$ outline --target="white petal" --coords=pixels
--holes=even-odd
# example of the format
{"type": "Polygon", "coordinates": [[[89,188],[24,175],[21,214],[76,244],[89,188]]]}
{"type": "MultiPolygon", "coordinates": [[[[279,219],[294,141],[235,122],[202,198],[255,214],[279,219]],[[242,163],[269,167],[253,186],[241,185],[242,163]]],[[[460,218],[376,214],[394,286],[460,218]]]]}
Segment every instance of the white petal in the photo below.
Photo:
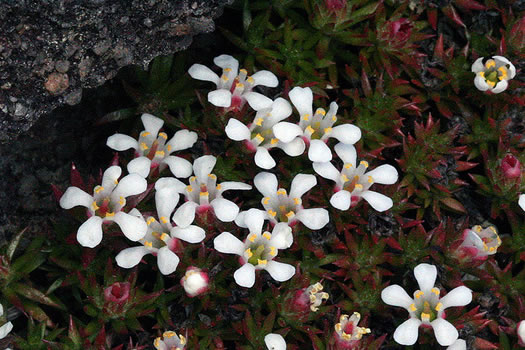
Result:
{"type": "Polygon", "coordinates": [[[354,125],[350,124],[344,124],[333,127],[332,131],[329,136],[335,138],[339,141],[345,144],[354,144],[360,140],[361,136],[361,132],[360,128],[354,125]]]}
{"type": "Polygon", "coordinates": [[[146,131],[149,132],[154,135],[157,135],[160,129],[163,126],[164,122],[161,118],[159,118],[147,113],[144,113],[141,117],[141,119],[146,131]]]}
{"type": "Polygon", "coordinates": [[[518,204],[522,209],[523,210],[525,211],[525,194],[521,194],[519,197],[518,204]]]}
{"type": "Polygon", "coordinates": [[[196,203],[191,201],[187,201],[178,208],[173,216],[173,220],[176,224],[178,226],[183,228],[187,227],[193,223],[195,216],[196,209],[199,205],[196,203]]]}
{"type": "Polygon", "coordinates": [[[361,193],[361,197],[365,199],[372,207],[374,209],[379,212],[381,212],[385,211],[389,209],[393,206],[393,202],[392,199],[384,195],[374,191],[365,191],[361,193]]]}
{"type": "Polygon", "coordinates": [[[312,230],[316,230],[320,229],[326,225],[329,221],[329,214],[326,209],[318,208],[313,208],[311,209],[305,209],[299,210],[296,214],[296,218],[300,221],[307,227],[312,230]]]}
{"type": "Polygon", "coordinates": [[[170,154],[173,152],[183,150],[190,148],[194,145],[197,140],[198,136],[196,132],[191,131],[183,129],[176,132],[172,138],[167,142],[166,147],[170,146],[171,148],[168,154],[170,154]]]}
{"type": "Polygon", "coordinates": [[[254,82],[253,86],[262,85],[262,86],[273,87],[277,87],[278,85],[278,80],[274,73],[271,72],[266,70],[262,70],[257,72],[251,76],[254,80],[254,82]]]}
{"type": "Polygon", "coordinates": [[[250,106],[250,107],[256,111],[267,108],[270,108],[273,102],[271,99],[259,93],[255,92],[249,92],[243,94],[242,97],[246,99],[246,100],[250,106]]]}
{"type": "Polygon", "coordinates": [[[83,206],[88,208],[95,199],[90,195],[84,191],[77,187],[71,186],[66,191],[62,196],[59,203],[63,209],[70,209],[76,206],[83,206]]]}
{"type": "Polygon", "coordinates": [[[308,152],[308,158],[313,162],[327,162],[332,160],[332,153],[330,149],[324,141],[318,140],[311,140],[308,152]]]}
{"type": "Polygon", "coordinates": [[[230,222],[234,221],[237,216],[239,212],[239,207],[233,202],[223,198],[216,198],[209,203],[213,208],[216,216],[220,221],[225,222],[230,222]]]}
{"type": "Polygon", "coordinates": [[[266,197],[272,197],[276,196],[277,189],[278,183],[276,175],[272,173],[266,172],[262,172],[257,174],[254,178],[254,184],[258,191],[266,197]]]}
{"type": "Polygon", "coordinates": [[[269,244],[270,246],[274,246],[277,249],[286,249],[290,247],[293,243],[293,236],[291,227],[289,227],[287,223],[281,222],[276,224],[272,232],[272,235],[269,244]]]}
{"type": "Polygon", "coordinates": [[[352,145],[340,143],[338,143],[334,148],[335,152],[344,163],[350,163],[354,166],[357,166],[356,161],[357,163],[357,153],[355,147],[352,145]]]}
{"type": "Polygon", "coordinates": [[[235,271],[234,276],[234,278],[237,284],[243,287],[251,288],[254,285],[255,281],[255,267],[251,264],[247,263],[235,271]]]}
{"type": "Polygon", "coordinates": [[[509,78],[507,79],[511,79],[515,77],[516,71],[515,66],[506,58],[502,56],[492,56],[493,59],[498,63],[506,65],[509,65],[509,69],[508,67],[509,73],[509,78]]]}
{"type": "Polygon", "coordinates": [[[101,242],[103,234],[102,229],[102,218],[96,216],[92,216],[80,226],[77,232],[77,240],[81,245],[85,247],[92,248],[96,247],[101,242]]]}
{"type": "Polygon", "coordinates": [[[238,60],[233,57],[229,55],[224,54],[214,58],[213,62],[218,66],[224,69],[229,68],[233,70],[233,71],[237,73],[239,64],[238,60]]]}
{"type": "Polygon", "coordinates": [[[466,341],[462,339],[458,339],[451,345],[446,349],[449,350],[467,350],[467,348],[466,341]]]}
{"type": "Polygon", "coordinates": [[[414,275],[418,283],[420,290],[426,293],[430,292],[430,290],[434,287],[437,275],[437,270],[435,266],[429,264],[423,263],[418,265],[414,269],[414,275]]]}
{"type": "Polygon", "coordinates": [[[174,176],[181,178],[186,178],[190,176],[192,172],[192,167],[191,163],[187,160],[183,158],[171,155],[165,158],[164,158],[163,162],[167,164],[170,170],[174,176]]]}
{"type": "Polygon", "coordinates": [[[430,323],[434,331],[437,342],[442,346],[448,346],[454,343],[458,338],[459,334],[455,327],[449,322],[441,318],[438,318],[430,323]]]}
{"type": "Polygon", "coordinates": [[[0,316],[3,316],[4,313],[4,309],[2,304],[0,304],[0,316]]]}
{"type": "Polygon", "coordinates": [[[268,261],[264,268],[272,277],[275,281],[283,282],[288,280],[294,276],[295,272],[295,267],[289,264],[282,263],[271,260],[272,261],[268,261]]]}
{"type": "Polygon", "coordinates": [[[253,208],[245,212],[244,219],[244,225],[249,229],[250,233],[259,234],[261,234],[264,221],[265,217],[264,212],[258,209],[253,208]]]}
{"type": "Polygon", "coordinates": [[[242,123],[238,120],[233,118],[230,118],[225,128],[225,131],[228,137],[229,138],[235,141],[239,141],[248,140],[250,139],[250,131],[247,126],[242,123]]]}
{"type": "Polygon", "coordinates": [[[312,115],[313,113],[312,107],[313,99],[313,94],[310,88],[294,87],[289,93],[289,97],[292,103],[298,111],[301,117],[306,114],[312,115]]]}
{"type": "Polygon", "coordinates": [[[220,188],[221,193],[222,193],[228,190],[251,190],[252,186],[241,182],[229,181],[225,182],[220,183],[221,189],[220,188]]]}
{"type": "Polygon", "coordinates": [[[240,212],[234,221],[237,226],[245,228],[247,227],[245,223],[245,218],[247,211],[242,211],[244,212],[240,212]]]}
{"type": "Polygon", "coordinates": [[[256,154],[255,152],[254,160],[257,166],[263,169],[270,169],[274,167],[275,167],[276,163],[275,161],[266,148],[262,147],[257,147],[256,154]]]}
{"type": "Polygon", "coordinates": [[[147,182],[143,177],[138,174],[129,174],[122,178],[116,187],[112,195],[113,196],[117,197],[121,196],[125,198],[129,196],[140,194],[146,190],[147,186],[147,182]]]}
{"type": "Polygon", "coordinates": [[[496,85],[491,91],[495,94],[500,93],[507,89],[508,85],[508,81],[506,80],[500,80],[496,85]]]}
{"type": "Polygon", "coordinates": [[[472,291],[468,288],[464,286],[459,286],[450,291],[447,295],[440,299],[440,301],[443,305],[443,309],[450,307],[460,306],[464,306],[469,304],[472,300],[472,291]]]}
{"type": "Polygon", "coordinates": [[[283,337],[279,334],[278,334],[271,333],[266,335],[264,339],[265,343],[266,346],[268,350],[286,350],[286,343],[283,337]]]}
{"type": "Polygon", "coordinates": [[[333,164],[329,162],[314,162],[313,164],[313,168],[316,173],[322,177],[328,179],[335,181],[341,176],[341,174],[333,164]]]}
{"type": "Polygon", "coordinates": [[[483,91],[485,91],[489,89],[490,88],[488,84],[486,82],[485,78],[481,77],[480,75],[476,75],[475,79],[474,80],[474,84],[478,90],[483,91]]]}
{"type": "Polygon", "coordinates": [[[115,258],[117,265],[123,268],[131,268],[139,264],[139,263],[143,257],[150,252],[146,247],[142,246],[127,248],[121,251],[115,258]]]}
{"type": "Polygon", "coordinates": [[[166,187],[172,187],[176,189],[179,193],[183,193],[186,189],[186,185],[179,180],[172,177],[165,177],[157,180],[155,184],[155,190],[158,191],[163,188],[166,187]]]}
{"type": "Polygon", "coordinates": [[[341,190],[335,193],[334,193],[330,199],[330,204],[335,208],[344,211],[349,209],[351,204],[351,193],[345,190],[341,190]]]}
{"type": "Polygon", "coordinates": [[[279,97],[280,98],[275,99],[272,105],[271,116],[271,117],[274,122],[278,122],[288,117],[292,114],[292,108],[289,102],[283,98],[279,97]]]}
{"type": "Polygon", "coordinates": [[[130,136],[118,133],[111,136],[107,139],[106,145],[111,148],[117,151],[123,151],[127,150],[131,148],[136,149],[138,149],[138,144],[137,140],[136,140],[130,136]]]}
{"type": "Polygon", "coordinates": [[[172,236],[185,241],[189,243],[199,243],[203,241],[206,235],[204,229],[195,225],[190,225],[184,228],[177,227],[172,228],[170,232],[172,236]]]}
{"type": "Polygon", "coordinates": [[[175,271],[180,261],[179,257],[166,246],[159,249],[157,257],[157,262],[160,272],[164,275],[169,275],[175,271]]]}
{"type": "Polygon", "coordinates": [[[218,107],[230,107],[231,103],[231,98],[232,96],[230,91],[225,89],[220,89],[209,92],[207,96],[210,103],[218,107]]]}
{"type": "Polygon", "coordinates": [[[276,138],[285,143],[290,142],[298,136],[302,135],[303,131],[299,125],[293,123],[287,122],[279,122],[271,128],[276,138]]]}
{"type": "Polygon", "coordinates": [[[209,81],[215,83],[216,85],[218,84],[220,79],[218,75],[209,68],[203,65],[199,64],[194,64],[189,68],[188,72],[190,76],[194,79],[200,80],[203,81],[209,81]]]}
{"type": "MultiPolygon", "coordinates": [[[[6,337],[11,331],[13,327],[13,324],[10,322],[8,322],[6,323],[0,327],[0,339],[2,339],[6,337]]],[[[7,350],[7,348],[5,349],[7,350]]]]}
{"type": "Polygon", "coordinates": [[[244,243],[239,240],[239,239],[228,232],[224,232],[217,236],[214,240],[214,249],[222,253],[231,254],[242,255],[244,252],[244,243]]]}
{"type": "Polygon", "coordinates": [[[300,137],[296,138],[290,142],[286,143],[279,143],[278,146],[280,148],[288,155],[292,157],[298,156],[304,153],[306,146],[304,140],[300,137]]]}
{"type": "Polygon", "coordinates": [[[118,166],[112,166],[107,169],[103,172],[102,182],[101,186],[107,191],[112,191],[115,187],[122,173],[122,169],[118,166]]]}
{"type": "Polygon", "coordinates": [[[480,57],[472,64],[471,71],[475,73],[477,73],[483,71],[484,71],[485,66],[484,68],[483,59],[485,57],[480,57]]]}
{"type": "Polygon", "coordinates": [[[391,285],[382,290],[381,294],[381,298],[383,302],[389,305],[402,307],[408,310],[409,307],[414,301],[406,292],[401,286],[397,285],[391,285]]]}
{"type": "Polygon", "coordinates": [[[171,218],[171,215],[178,203],[180,196],[175,187],[165,187],[155,191],[155,201],[157,212],[159,218],[163,217],[170,222],[171,218]]]}
{"type": "Polygon", "coordinates": [[[522,320],[518,323],[517,328],[517,333],[519,340],[523,343],[525,343],[525,320],[522,320]]]}
{"type": "Polygon", "coordinates": [[[292,198],[301,198],[303,195],[317,184],[317,180],[315,175],[307,174],[297,174],[292,181],[290,189],[290,194],[288,195],[292,198]]]}
{"type": "Polygon", "coordinates": [[[209,155],[205,155],[198,158],[194,161],[193,166],[193,171],[195,175],[200,183],[207,183],[208,176],[214,168],[217,159],[213,156],[209,155]]]}
{"type": "Polygon", "coordinates": [[[127,167],[128,173],[135,173],[145,178],[148,177],[149,173],[150,173],[151,161],[150,159],[144,156],[139,157],[135,158],[128,163],[127,167]]]}
{"type": "Polygon", "coordinates": [[[147,226],[146,222],[142,219],[122,212],[117,212],[113,218],[113,220],[118,224],[122,231],[125,236],[132,241],[137,241],[143,238],[146,234],[147,230],[147,226]]]}
{"type": "Polygon", "coordinates": [[[415,318],[410,318],[397,327],[394,333],[393,337],[396,342],[402,345],[411,345],[415,344],[418,338],[418,329],[421,324],[421,321],[415,318]]]}
{"type": "Polygon", "coordinates": [[[384,164],[366,173],[367,176],[372,176],[374,183],[385,184],[389,185],[395,183],[398,179],[398,173],[396,169],[392,166],[388,164],[384,164]]]}

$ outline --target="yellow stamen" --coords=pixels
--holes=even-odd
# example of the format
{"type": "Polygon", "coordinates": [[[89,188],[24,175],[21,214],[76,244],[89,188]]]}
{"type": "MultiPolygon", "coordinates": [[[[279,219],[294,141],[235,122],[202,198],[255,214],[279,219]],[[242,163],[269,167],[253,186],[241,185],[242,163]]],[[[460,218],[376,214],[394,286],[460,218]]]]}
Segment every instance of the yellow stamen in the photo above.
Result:
{"type": "Polygon", "coordinates": [[[320,114],[324,116],[326,115],[326,111],[322,108],[318,108],[316,111],[316,114],[320,114]]]}
{"type": "Polygon", "coordinates": [[[192,186],[190,185],[189,184],[186,188],[186,189],[188,192],[192,192],[193,190],[192,186]]]}
{"type": "Polygon", "coordinates": [[[113,212],[107,212],[105,216],[106,217],[114,217],[115,215],[115,213],[113,212]]]}
{"type": "Polygon", "coordinates": [[[240,83],[237,83],[236,86],[236,88],[241,89],[243,89],[244,88],[244,84],[240,83]]]}
{"type": "Polygon", "coordinates": [[[286,208],[284,205],[280,205],[282,206],[279,206],[279,210],[282,212],[283,212],[287,209],[286,208]]]}
{"type": "Polygon", "coordinates": [[[493,60],[492,59],[488,60],[485,64],[485,67],[488,68],[488,69],[496,66],[496,62],[493,60]]]}
{"type": "Polygon", "coordinates": [[[343,182],[348,182],[349,181],[348,177],[344,174],[342,174],[342,178],[343,182]]]}
{"type": "Polygon", "coordinates": [[[181,345],[185,345],[186,343],[186,338],[182,335],[179,336],[181,345]]]}
{"type": "Polygon", "coordinates": [[[268,240],[272,239],[271,238],[271,234],[267,232],[264,232],[262,236],[268,240]]]}
{"type": "Polygon", "coordinates": [[[247,70],[245,69],[241,69],[240,68],[239,73],[247,75],[245,74],[247,74],[247,70]]]}
{"type": "Polygon", "coordinates": [[[147,247],[152,248],[152,242],[146,241],[145,240],[144,245],[147,247]]]}
{"type": "Polygon", "coordinates": [[[166,133],[162,132],[158,134],[158,136],[166,140],[168,137],[166,133]]]}
{"type": "Polygon", "coordinates": [[[160,237],[160,239],[164,241],[168,239],[170,236],[168,234],[164,233],[162,233],[160,237]]]}
{"type": "Polygon", "coordinates": [[[250,234],[247,239],[251,242],[253,243],[257,236],[256,234],[250,234]]]}
{"type": "Polygon", "coordinates": [[[142,137],[146,137],[150,135],[150,132],[145,131],[142,133],[142,137]]]}
{"type": "Polygon", "coordinates": [[[482,231],[482,227],[478,225],[477,225],[473,227],[474,231],[477,231],[475,232],[480,233],[482,231]]]}
{"type": "Polygon", "coordinates": [[[254,81],[253,77],[249,76],[246,80],[248,83],[253,84],[254,82],[254,81]]]}
{"type": "Polygon", "coordinates": [[[271,248],[270,246],[270,254],[274,256],[277,254],[276,249],[276,248],[272,246],[271,248]]]}
{"type": "Polygon", "coordinates": [[[310,114],[307,114],[303,115],[303,120],[308,121],[310,116],[310,114]]]}
{"type": "Polygon", "coordinates": [[[479,75],[484,78],[485,78],[485,74],[482,70],[481,72],[478,72],[478,76],[479,75]]]}
{"type": "Polygon", "coordinates": [[[342,328],[342,327],[341,323],[336,323],[334,329],[335,327],[336,332],[341,332],[342,328]]]}
{"type": "Polygon", "coordinates": [[[163,151],[156,151],[155,155],[158,156],[163,157],[165,156],[165,152],[163,151]]]}
{"type": "Polygon", "coordinates": [[[418,291],[415,295],[416,298],[418,299],[425,294],[424,293],[423,291],[418,291]]]}
{"type": "Polygon", "coordinates": [[[145,150],[149,149],[149,148],[143,141],[140,146],[141,146],[141,148],[145,150]]]}
{"type": "Polygon", "coordinates": [[[269,211],[268,209],[268,214],[269,214],[273,217],[275,217],[277,213],[274,211],[270,209],[269,211]]]}
{"type": "Polygon", "coordinates": [[[257,259],[258,265],[265,265],[267,264],[267,260],[265,260],[257,259]]]}
{"type": "Polygon", "coordinates": [[[295,204],[298,205],[301,203],[301,199],[299,198],[295,198],[293,199],[295,204]]]}
{"type": "Polygon", "coordinates": [[[432,288],[431,291],[433,293],[438,296],[440,295],[440,290],[436,288],[432,288]]]}
{"type": "Polygon", "coordinates": [[[263,137],[259,134],[258,133],[255,137],[259,142],[263,142],[264,141],[264,137],[263,137]]]}
{"type": "Polygon", "coordinates": [[[149,225],[157,220],[154,219],[156,218],[151,217],[147,220],[147,224],[149,225]]]}
{"type": "Polygon", "coordinates": [[[267,205],[269,203],[270,199],[270,197],[264,197],[263,200],[263,204],[267,205]]]}
{"type": "Polygon", "coordinates": [[[309,124],[306,129],[306,131],[307,131],[311,134],[313,134],[315,131],[309,124]]]}
{"type": "Polygon", "coordinates": [[[495,247],[490,247],[489,250],[491,252],[495,251],[495,247]]]}
{"type": "Polygon", "coordinates": [[[374,181],[372,176],[368,176],[368,181],[369,183],[373,183],[373,181],[374,181]]]}
{"type": "Polygon", "coordinates": [[[273,145],[279,142],[279,139],[275,138],[272,138],[271,141],[272,146],[273,145]]]}
{"type": "Polygon", "coordinates": [[[349,169],[354,166],[353,165],[352,163],[347,163],[343,166],[347,169],[349,169]]]}
{"type": "Polygon", "coordinates": [[[163,216],[159,218],[162,223],[166,224],[168,221],[169,220],[165,217],[163,216]]]}
{"type": "Polygon", "coordinates": [[[333,116],[332,119],[333,122],[337,121],[337,117],[335,116],[333,116]]]}
{"type": "Polygon", "coordinates": [[[430,314],[426,313],[422,313],[421,316],[421,320],[425,321],[429,321],[430,317],[430,314]]]}
{"type": "Polygon", "coordinates": [[[172,146],[171,145],[167,145],[166,148],[168,152],[171,152],[172,148],[172,146]]]}
{"type": "Polygon", "coordinates": [[[411,311],[415,312],[417,309],[415,305],[416,304],[412,304],[409,306],[411,311]]]}
{"type": "Polygon", "coordinates": [[[255,123],[257,126],[261,126],[264,120],[263,118],[257,118],[255,122],[255,123]]]}
{"type": "Polygon", "coordinates": [[[435,307],[436,312],[437,311],[440,311],[442,308],[443,305],[440,301],[435,307]]]}
{"type": "Polygon", "coordinates": [[[357,184],[356,183],[355,188],[359,190],[363,190],[363,185],[359,184],[357,184]]]}
{"type": "Polygon", "coordinates": [[[328,134],[332,132],[332,128],[330,127],[326,128],[324,130],[325,135],[326,134],[328,134]]]}
{"type": "Polygon", "coordinates": [[[362,161],[361,160],[360,165],[362,165],[367,168],[369,165],[369,163],[365,161],[362,161]]]}
{"type": "Polygon", "coordinates": [[[296,214],[292,211],[289,211],[285,216],[289,219],[295,215],[296,214]]]}
{"type": "Polygon", "coordinates": [[[222,189],[222,185],[221,184],[217,184],[216,188],[217,190],[221,190],[222,189]]]}
{"type": "Polygon", "coordinates": [[[190,182],[195,182],[197,178],[195,177],[197,176],[193,176],[191,177],[190,178],[190,182]]]}
{"type": "Polygon", "coordinates": [[[200,192],[200,196],[208,196],[209,194],[207,191],[205,192],[200,192]]]}
{"type": "Polygon", "coordinates": [[[252,253],[250,248],[247,248],[249,249],[245,250],[245,254],[247,254],[248,258],[248,259],[252,257],[253,255],[253,253],[252,253]]]}
{"type": "Polygon", "coordinates": [[[120,196],[119,203],[119,204],[123,206],[124,204],[125,206],[125,201],[124,197],[120,196]]]}
{"type": "Polygon", "coordinates": [[[114,182],[115,186],[116,185],[119,183],[118,179],[115,179],[114,182]]]}
{"type": "Polygon", "coordinates": [[[494,87],[496,84],[496,83],[489,80],[486,80],[486,82],[490,87],[494,87]]]}
{"type": "Polygon", "coordinates": [[[94,209],[95,211],[99,209],[99,207],[96,202],[95,200],[92,204],[93,211],[94,209]]]}
{"type": "Polygon", "coordinates": [[[507,69],[503,66],[502,66],[498,68],[498,72],[499,71],[501,72],[501,76],[498,77],[499,80],[507,79],[508,75],[507,73],[507,69]]]}
{"type": "Polygon", "coordinates": [[[281,189],[277,191],[277,195],[286,195],[287,193],[285,189],[281,189]]]}
{"type": "Polygon", "coordinates": [[[165,338],[169,338],[173,337],[177,335],[175,332],[171,331],[167,331],[163,333],[163,337],[165,338]]]}
{"type": "Polygon", "coordinates": [[[222,70],[225,72],[229,72],[233,70],[230,68],[226,68],[222,70]]]}
{"type": "Polygon", "coordinates": [[[216,179],[217,178],[215,174],[208,174],[208,177],[212,179],[216,179]]]}
{"type": "Polygon", "coordinates": [[[160,345],[161,338],[159,337],[157,337],[154,342],[154,346],[158,349],[159,349],[160,345]]]}
{"type": "Polygon", "coordinates": [[[98,187],[95,187],[94,192],[98,194],[100,192],[104,190],[104,187],[100,186],[96,186],[98,187]]]}
{"type": "Polygon", "coordinates": [[[221,78],[223,81],[228,81],[229,80],[228,76],[223,74],[221,78]]]}

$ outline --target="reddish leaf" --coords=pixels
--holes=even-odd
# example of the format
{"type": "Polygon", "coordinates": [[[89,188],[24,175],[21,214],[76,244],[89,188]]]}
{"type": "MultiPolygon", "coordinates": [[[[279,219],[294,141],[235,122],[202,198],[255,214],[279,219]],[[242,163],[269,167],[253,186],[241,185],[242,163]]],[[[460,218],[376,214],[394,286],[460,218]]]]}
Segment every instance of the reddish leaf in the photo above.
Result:
{"type": "Polygon", "coordinates": [[[437,9],[428,9],[427,11],[427,15],[428,21],[433,29],[436,30],[437,30],[437,9]]]}
{"type": "Polygon", "coordinates": [[[459,26],[466,27],[466,26],[461,19],[455,9],[452,5],[448,5],[448,6],[442,8],[443,13],[450,19],[459,26]]]}
{"type": "Polygon", "coordinates": [[[485,10],[486,8],[485,6],[473,0],[456,0],[455,3],[458,7],[469,10],[485,10]]]}
{"type": "Polygon", "coordinates": [[[70,174],[70,179],[71,185],[79,188],[85,190],[85,184],[82,178],[80,173],[77,169],[74,163],[72,163],[70,174]]]}

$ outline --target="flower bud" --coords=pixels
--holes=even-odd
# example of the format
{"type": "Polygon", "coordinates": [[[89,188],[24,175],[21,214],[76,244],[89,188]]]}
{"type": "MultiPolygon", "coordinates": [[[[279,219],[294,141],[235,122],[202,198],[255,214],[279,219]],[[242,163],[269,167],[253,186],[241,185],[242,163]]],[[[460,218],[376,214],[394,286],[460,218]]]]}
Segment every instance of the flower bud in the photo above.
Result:
{"type": "Polygon", "coordinates": [[[511,179],[515,179],[520,177],[521,173],[521,165],[519,161],[514,155],[510,154],[509,154],[505,156],[501,162],[501,168],[503,173],[506,178],[511,179]]]}
{"type": "Polygon", "coordinates": [[[129,298],[130,294],[130,282],[115,282],[110,286],[104,289],[104,295],[106,302],[113,303],[122,304],[126,302],[129,298]]]}
{"type": "Polygon", "coordinates": [[[191,265],[187,270],[184,277],[180,281],[181,284],[189,297],[194,297],[204,293],[208,290],[209,280],[208,274],[204,272],[200,269],[191,265]]]}

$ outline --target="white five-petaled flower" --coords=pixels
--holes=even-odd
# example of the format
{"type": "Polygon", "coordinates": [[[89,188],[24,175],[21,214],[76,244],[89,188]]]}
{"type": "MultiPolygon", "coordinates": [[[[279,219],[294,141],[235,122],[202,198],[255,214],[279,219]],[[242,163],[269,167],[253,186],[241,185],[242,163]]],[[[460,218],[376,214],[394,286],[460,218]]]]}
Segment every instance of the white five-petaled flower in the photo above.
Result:
{"type": "Polygon", "coordinates": [[[265,70],[261,70],[250,76],[245,69],[238,69],[239,65],[238,60],[229,55],[224,54],[214,58],[214,63],[223,70],[221,77],[207,67],[200,64],[193,64],[188,71],[189,75],[194,79],[213,82],[217,86],[217,90],[212,91],[208,93],[208,101],[212,104],[218,107],[233,108],[238,109],[242,108],[246,101],[256,111],[262,109],[271,107],[272,101],[271,99],[259,93],[251,91],[254,87],[260,85],[270,87],[276,87],[278,84],[278,79],[272,72],[265,70]]]}
{"type": "Polygon", "coordinates": [[[457,339],[452,345],[448,346],[446,350],[467,350],[467,348],[466,341],[462,339],[457,339]]]}
{"type": "Polygon", "coordinates": [[[448,346],[453,344],[458,338],[458,332],[452,324],[444,319],[444,310],[449,307],[460,306],[464,306],[468,304],[472,301],[472,291],[463,285],[455,288],[442,298],[440,298],[440,290],[434,287],[437,274],[437,270],[435,266],[423,263],[414,268],[414,274],[420,289],[414,292],[414,298],[410,297],[400,285],[393,285],[386,287],[381,294],[382,301],[389,305],[403,307],[409,312],[410,318],[399,326],[394,333],[394,340],[401,345],[411,345],[415,344],[418,338],[418,328],[422,325],[432,327],[438,343],[443,346],[448,346]]]}
{"type": "Polygon", "coordinates": [[[286,118],[293,112],[290,103],[282,98],[277,98],[272,104],[270,108],[261,109],[257,113],[252,123],[247,126],[236,119],[230,118],[225,128],[225,132],[230,139],[237,141],[244,141],[246,146],[250,151],[255,152],[255,161],[256,165],[264,169],[271,169],[277,164],[268,151],[275,147],[281,148],[284,152],[293,157],[302,154],[305,149],[305,144],[301,137],[297,136],[286,142],[284,142],[275,137],[272,128],[282,120],[286,118]]]}
{"type": "MultiPolygon", "coordinates": [[[[2,339],[6,337],[11,331],[13,327],[13,324],[10,322],[8,322],[0,326],[0,339],[2,339]]],[[[4,309],[2,305],[0,303],[0,317],[2,317],[4,313],[4,309]]]]}
{"type": "Polygon", "coordinates": [[[265,344],[268,350],[286,350],[286,343],[284,339],[280,334],[270,333],[264,337],[265,344]]]}
{"type": "Polygon", "coordinates": [[[151,216],[145,219],[143,217],[138,210],[134,209],[129,213],[136,216],[147,224],[148,229],[146,235],[139,241],[144,245],[142,246],[127,248],[121,251],[116,257],[117,264],[121,267],[126,268],[131,268],[137,265],[146,254],[152,254],[157,257],[157,262],[160,272],[165,275],[169,275],[175,271],[180,260],[174,251],[178,249],[178,239],[191,243],[200,243],[205,237],[205,231],[201,228],[192,224],[194,217],[196,204],[192,202],[186,202],[173,213],[178,203],[180,196],[176,189],[177,185],[173,183],[175,178],[161,178],[156,182],[155,187],[156,191],[155,198],[158,220],[151,216]],[[175,222],[175,226],[171,223],[175,222]]]}
{"type": "Polygon", "coordinates": [[[223,192],[229,190],[249,190],[253,187],[244,183],[231,181],[218,184],[216,175],[211,173],[216,163],[216,157],[209,155],[205,155],[196,159],[193,164],[193,172],[195,176],[190,177],[188,186],[176,179],[171,180],[178,192],[185,195],[187,201],[198,205],[191,205],[187,203],[188,209],[188,215],[195,215],[195,211],[202,213],[212,208],[216,217],[223,222],[231,222],[236,218],[239,212],[239,207],[233,202],[222,197],[223,192]]]}
{"type": "Polygon", "coordinates": [[[182,335],[177,335],[177,333],[173,331],[167,331],[163,333],[162,337],[155,338],[154,345],[157,350],[183,350],[185,347],[187,342],[186,338],[182,335]]]}
{"type": "Polygon", "coordinates": [[[335,146],[335,151],[344,164],[343,168],[340,172],[331,162],[324,162],[322,163],[314,162],[313,167],[317,174],[336,183],[335,188],[335,192],[330,199],[330,203],[336,208],[340,210],[347,210],[352,205],[357,204],[358,199],[363,198],[376,210],[380,212],[390,209],[393,205],[392,199],[384,195],[368,189],[375,183],[391,185],[395,183],[398,178],[397,170],[391,165],[382,165],[370,171],[366,172],[369,164],[365,161],[361,161],[357,166],[357,153],[354,146],[340,143],[335,146]]]}
{"type": "Polygon", "coordinates": [[[278,139],[286,143],[292,141],[295,137],[300,136],[309,144],[308,156],[311,161],[316,162],[329,162],[332,158],[332,154],[330,149],[326,144],[327,140],[332,137],[345,144],[355,144],[361,137],[361,131],[357,126],[350,124],[344,124],[333,127],[337,119],[336,115],[338,108],[338,104],[332,101],[328,112],[321,108],[318,108],[314,115],[312,106],[313,100],[313,94],[310,88],[295,87],[289,93],[290,99],[299,113],[300,119],[299,123],[295,124],[288,122],[280,122],[273,127],[273,132],[278,139]]]}
{"type": "Polygon", "coordinates": [[[161,119],[149,114],[143,114],[141,117],[145,130],[140,133],[138,141],[130,136],[118,133],[109,137],[107,141],[107,146],[117,151],[124,151],[130,149],[135,149],[135,158],[129,162],[127,168],[129,173],[137,173],[144,177],[148,176],[151,169],[158,167],[161,172],[167,165],[175,176],[184,178],[191,175],[191,163],[180,157],[171,155],[171,153],[189,148],[193,146],[197,139],[197,133],[186,130],[180,130],[168,141],[167,133],[159,132],[165,122],[161,119]]]}
{"type": "Polygon", "coordinates": [[[353,345],[361,340],[362,336],[372,332],[369,328],[362,327],[358,327],[358,324],[361,318],[361,316],[358,312],[354,312],[350,317],[345,314],[341,315],[338,323],[334,326],[337,336],[337,340],[339,343],[343,343],[343,348],[348,348],[344,345],[353,345]]]}
{"type": "Polygon", "coordinates": [[[494,226],[490,226],[484,229],[481,226],[477,225],[470,229],[466,229],[463,233],[464,240],[459,248],[472,257],[483,259],[490,255],[496,254],[498,248],[502,242],[494,226]]]}
{"type": "Polygon", "coordinates": [[[77,240],[82,246],[92,248],[96,246],[101,242],[103,234],[102,227],[102,223],[107,223],[116,222],[119,226],[125,236],[132,241],[137,241],[144,237],[147,230],[147,226],[145,222],[135,216],[122,212],[123,207],[126,205],[126,198],[130,196],[137,195],[144,192],[147,187],[147,182],[143,177],[135,173],[126,175],[118,182],[122,171],[119,166],[111,166],[104,173],[102,179],[102,184],[95,187],[92,196],[77,187],[72,186],[67,189],[60,200],[60,206],[64,209],[70,209],[76,206],[83,206],[87,208],[89,219],[80,226],[77,232],[77,240]]]}
{"type": "Polygon", "coordinates": [[[490,59],[483,63],[483,57],[478,58],[473,64],[471,68],[472,72],[476,73],[474,83],[477,88],[482,91],[490,91],[495,94],[504,91],[508,86],[508,80],[514,78],[516,71],[515,67],[507,58],[500,56],[494,56],[490,59]]]}
{"type": "Polygon", "coordinates": [[[289,248],[293,242],[293,236],[290,227],[283,223],[277,224],[271,233],[266,231],[261,232],[265,221],[263,212],[257,209],[249,209],[246,213],[244,222],[250,233],[243,242],[228,232],[223,232],[214,239],[214,248],[221,253],[234,254],[239,255],[242,266],[234,272],[234,278],[237,284],[244,287],[251,288],[255,282],[255,271],[263,269],[267,271],[275,281],[283,282],[289,280],[295,273],[295,267],[289,264],[277,262],[273,260],[277,255],[279,250],[289,248]]]}
{"type": "Polygon", "coordinates": [[[521,194],[519,197],[518,203],[521,208],[525,211],[525,194],[521,194]]]}
{"type": "MultiPolygon", "coordinates": [[[[310,174],[297,174],[292,181],[289,195],[286,190],[282,188],[278,188],[278,181],[276,175],[268,172],[261,172],[254,177],[254,184],[258,191],[264,196],[261,202],[265,210],[264,212],[267,219],[274,224],[282,222],[292,225],[299,221],[311,230],[318,230],[325,226],[329,221],[329,215],[327,210],[322,208],[316,208],[304,209],[302,205],[302,196],[317,184],[317,180],[315,176],[310,174]]],[[[245,222],[249,212],[240,212],[236,220],[237,224],[242,227],[246,227],[245,222]]]]}

